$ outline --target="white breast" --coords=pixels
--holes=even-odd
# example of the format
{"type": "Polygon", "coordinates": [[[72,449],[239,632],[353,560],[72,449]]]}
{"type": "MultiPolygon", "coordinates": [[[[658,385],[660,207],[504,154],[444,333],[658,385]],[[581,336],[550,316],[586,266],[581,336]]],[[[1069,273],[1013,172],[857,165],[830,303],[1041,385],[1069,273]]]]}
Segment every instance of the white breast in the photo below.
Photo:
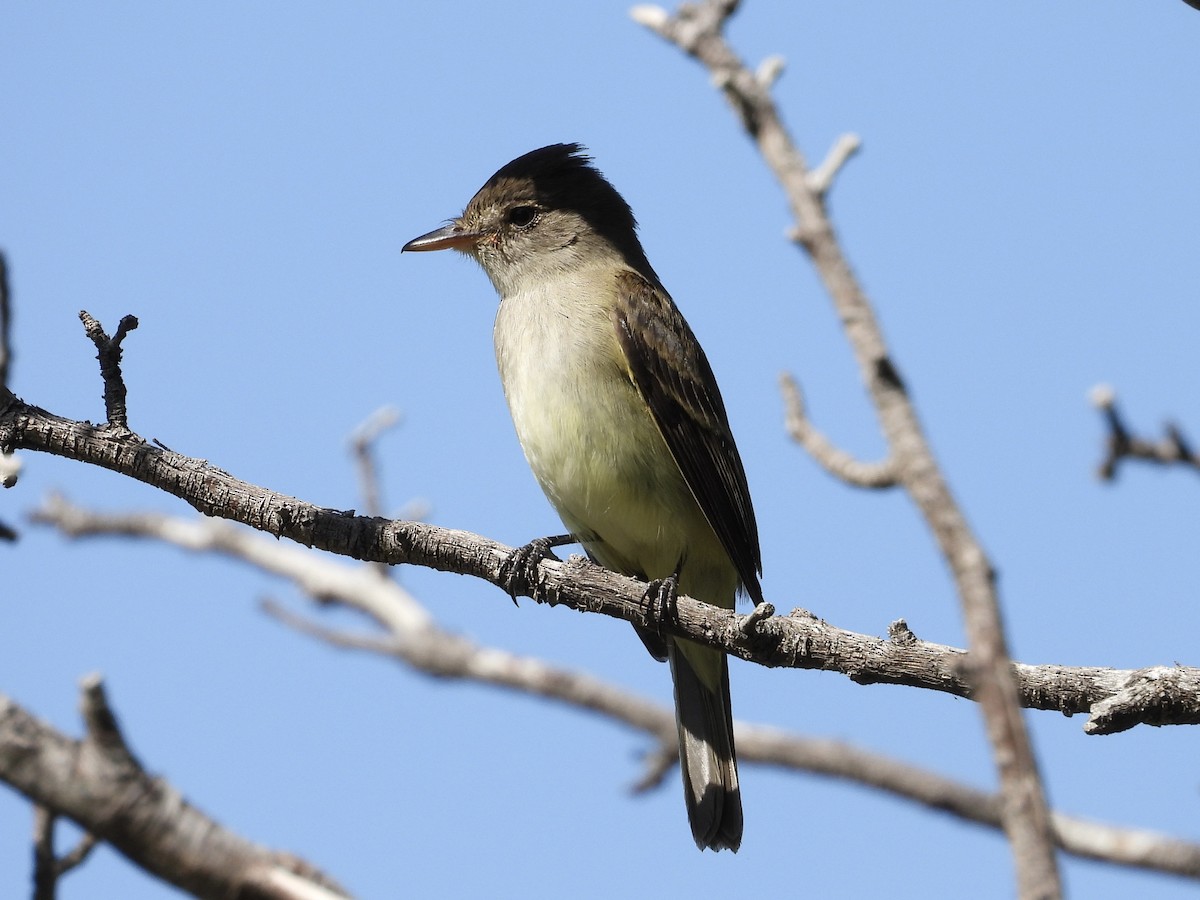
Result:
{"type": "Polygon", "coordinates": [[[716,539],[702,515],[647,408],[627,375],[612,313],[613,305],[602,296],[615,285],[610,271],[603,274],[585,271],[565,273],[502,300],[494,331],[498,365],[518,436],[533,472],[562,519],[600,561],[614,569],[660,578],[674,571],[688,550],[709,549],[716,539]]]}

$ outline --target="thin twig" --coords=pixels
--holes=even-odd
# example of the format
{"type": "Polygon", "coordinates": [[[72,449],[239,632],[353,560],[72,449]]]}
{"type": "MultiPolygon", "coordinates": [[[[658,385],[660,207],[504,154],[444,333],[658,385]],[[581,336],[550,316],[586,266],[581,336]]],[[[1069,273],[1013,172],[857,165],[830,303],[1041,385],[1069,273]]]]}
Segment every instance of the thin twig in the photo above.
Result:
{"type": "Polygon", "coordinates": [[[84,862],[98,843],[92,834],[85,832],[75,846],[61,857],[56,856],[54,836],[58,817],[44,806],[35,803],[34,810],[34,900],[56,900],[58,883],[63,876],[84,862]]]}
{"type": "Polygon", "coordinates": [[[75,846],[58,860],[58,869],[60,877],[83,863],[99,843],[93,834],[84,833],[75,846]]]}
{"type": "Polygon", "coordinates": [[[265,598],[260,601],[260,609],[267,615],[281,624],[301,634],[322,641],[334,647],[375,653],[381,655],[394,656],[400,651],[394,639],[377,635],[352,633],[342,630],[327,627],[306,616],[298,614],[272,598],[265,598]]]}
{"type": "MultiPolygon", "coordinates": [[[[382,503],[381,480],[375,453],[375,446],[379,438],[400,421],[399,411],[393,406],[383,406],[376,410],[353,431],[350,438],[350,444],[359,479],[359,489],[367,515],[383,516],[382,503]]],[[[390,577],[390,567],[382,563],[373,563],[381,575],[390,577]]]]}
{"type": "Polygon", "coordinates": [[[793,377],[785,373],[779,377],[785,405],[785,425],[790,436],[799,444],[832,476],[851,486],[873,489],[885,489],[893,487],[898,483],[898,470],[893,458],[877,462],[863,462],[837,447],[813,426],[806,413],[801,389],[793,377]]]}
{"type": "Polygon", "coordinates": [[[1121,460],[1134,459],[1160,465],[1178,465],[1192,468],[1200,473],[1200,454],[1195,451],[1176,423],[1168,421],[1164,427],[1164,437],[1157,442],[1136,436],[1129,431],[1117,406],[1116,392],[1109,385],[1097,385],[1089,393],[1090,402],[1103,414],[1108,430],[1105,445],[1105,455],[1097,469],[1098,478],[1114,482],[1121,460]]]}
{"type": "Polygon", "coordinates": [[[824,199],[830,190],[837,176],[846,163],[861,149],[861,139],[856,134],[843,134],[837,140],[828,153],[824,161],[808,174],[809,187],[819,196],[824,199]]]}
{"type": "Polygon", "coordinates": [[[128,419],[126,403],[127,391],[120,365],[122,353],[122,343],[127,334],[139,326],[136,316],[126,315],[120,320],[117,330],[111,338],[105,333],[99,322],[86,311],[81,311],[79,316],[84,325],[86,334],[96,347],[103,381],[106,418],[109,426],[120,431],[128,431],[128,419]]]}
{"type": "Polygon", "coordinates": [[[38,804],[34,806],[34,843],[33,900],[56,900],[58,876],[54,843],[56,816],[42,805],[38,804]]]}
{"type": "Polygon", "coordinates": [[[359,485],[364,507],[368,515],[377,516],[383,515],[379,471],[375,455],[375,444],[384,433],[397,425],[400,420],[400,412],[394,406],[383,406],[371,413],[351,434],[350,444],[359,478],[359,485]]]}

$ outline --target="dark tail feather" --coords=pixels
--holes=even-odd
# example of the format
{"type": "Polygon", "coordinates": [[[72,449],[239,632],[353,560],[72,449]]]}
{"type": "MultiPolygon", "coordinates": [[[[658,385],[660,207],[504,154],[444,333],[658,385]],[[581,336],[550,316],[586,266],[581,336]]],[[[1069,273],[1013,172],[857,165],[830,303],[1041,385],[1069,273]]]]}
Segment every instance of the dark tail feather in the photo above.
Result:
{"type": "Polygon", "coordinates": [[[716,651],[690,643],[686,652],[694,656],[698,653],[713,654],[713,671],[720,670],[714,689],[704,682],[675,640],[668,640],[668,652],[674,685],[681,765],[688,816],[697,847],[718,850],[727,848],[736,852],[741,843],[743,822],[732,727],[727,656],[716,651]]]}

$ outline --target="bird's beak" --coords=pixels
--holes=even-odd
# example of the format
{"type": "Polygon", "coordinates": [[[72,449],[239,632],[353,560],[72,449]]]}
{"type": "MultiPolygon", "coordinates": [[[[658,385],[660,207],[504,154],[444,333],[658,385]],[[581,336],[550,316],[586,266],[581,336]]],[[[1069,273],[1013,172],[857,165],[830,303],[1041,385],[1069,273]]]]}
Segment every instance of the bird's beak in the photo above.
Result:
{"type": "Polygon", "coordinates": [[[402,252],[409,251],[432,251],[450,248],[455,249],[466,250],[476,244],[482,236],[481,233],[465,229],[459,221],[453,221],[442,227],[411,240],[402,247],[402,252]]]}

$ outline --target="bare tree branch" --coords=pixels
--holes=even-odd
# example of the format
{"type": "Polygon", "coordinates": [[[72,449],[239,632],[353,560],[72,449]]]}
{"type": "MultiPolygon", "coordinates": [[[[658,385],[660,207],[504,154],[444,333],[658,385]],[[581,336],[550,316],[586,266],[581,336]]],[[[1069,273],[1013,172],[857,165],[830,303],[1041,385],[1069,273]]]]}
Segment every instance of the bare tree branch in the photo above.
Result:
{"type": "Polygon", "coordinates": [[[56,900],[58,883],[62,876],[85,861],[98,842],[91,833],[85,833],[74,848],[61,857],[56,856],[54,841],[55,829],[58,817],[41,805],[34,805],[34,900],[56,900]]]}
{"type": "MultiPolygon", "coordinates": [[[[11,345],[11,310],[8,265],[6,255],[0,251],[0,404],[4,404],[11,395],[8,383],[10,375],[12,354],[11,345]]],[[[21,467],[20,461],[12,454],[0,448],[0,486],[10,488],[16,485],[21,467]]],[[[15,541],[18,536],[16,530],[0,520],[0,540],[15,541]]]]}
{"type": "MultiPolygon", "coordinates": [[[[803,610],[763,619],[747,630],[747,616],[679,596],[677,620],[661,623],[664,629],[761,665],[839,671],[860,684],[889,683],[929,689],[974,699],[974,692],[964,672],[968,655],[962,650],[917,639],[902,621],[894,624],[886,639],[840,629],[803,610]]],[[[321,509],[241,482],[202,461],[169,454],[204,475],[208,490],[225,493],[241,501],[222,512],[246,525],[267,520],[278,524],[267,532],[366,561],[407,562],[481,578],[499,586],[499,568],[512,548],[476,535],[420,523],[379,520],[321,509]]],[[[1071,714],[1090,712],[1095,704],[1112,697],[1121,707],[1120,726],[1200,723],[1200,668],[1170,667],[1134,671],[1097,667],[1012,664],[1023,706],[1071,714]],[[1132,682],[1144,683],[1148,672],[1157,673],[1149,683],[1162,685],[1163,692],[1147,696],[1122,694],[1132,682]]],[[[95,534],[156,535],[190,549],[240,555],[239,530],[214,520],[189,522],[153,514],[109,515],[89,513],[53,499],[32,517],[76,538],[95,534]]],[[[640,623],[647,621],[643,584],[594,565],[580,556],[564,561],[541,561],[534,592],[542,601],[640,623]]],[[[306,556],[298,548],[273,542],[255,544],[253,562],[271,571],[291,554],[306,556]]],[[[429,615],[414,601],[411,605],[364,608],[369,615],[404,616],[413,620],[410,629],[428,625],[429,615]]],[[[316,596],[328,591],[317,569],[305,589],[316,596]]],[[[195,506],[209,506],[208,496],[186,497],[195,506]]],[[[374,573],[369,579],[386,590],[387,580],[374,573]]],[[[150,456],[169,453],[147,445],[150,456]]],[[[204,484],[196,475],[187,482],[204,484]]]]}
{"type": "Polygon", "coordinates": [[[34,847],[33,900],[56,900],[59,875],[54,845],[54,830],[56,817],[41,805],[34,805],[34,847]]]}
{"type": "Polygon", "coordinates": [[[804,406],[803,395],[799,385],[792,376],[785,374],[779,379],[786,410],[785,424],[790,436],[798,443],[832,476],[852,486],[876,489],[892,488],[898,484],[898,470],[893,458],[869,463],[858,460],[834,445],[814,427],[808,418],[804,406]]]}
{"type": "MultiPolygon", "coordinates": [[[[0,414],[0,443],[50,450],[69,457],[97,463],[168,490],[194,505],[296,540],[367,560],[416,563],[474,575],[498,584],[500,566],[510,549],[477,536],[416,523],[387,521],[323,509],[240,482],[211,465],[147,443],[129,430],[64,420],[13,399],[0,414]]],[[[665,623],[666,629],[764,664],[839,670],[863,684],[880,682],[911,684],[971,697],[972,688],[963,675],[964,652],[920,641],[898,622],[887,640],[840,631],[800,610],[787,617],[740,616],[681,597],[678,623],[665,623]]],[[[392,648],[366,639],[342,639],[341,644],[390,653],[439,677],[473,678],[597,710],[657,737],[642,784],[654,784],[671,764],[674,726],[669,712],[589,678],[449,636],[447,641],[409,640],[392,648]]],[[[1106,669],[1015,666],[1025,704],[1080,713],[1106,699],[1105,720],[1090,727],[1099,732],[1145,723],[1200,722],[1200,671],[1178,668],[1128,672],[1106,669]],[[1145,695],[1147,686],[1166,689],[1145,695]]],[[[314,598],[341,596],[344,586],[298,548],[269,541],[248,542],[250,535],[217,521],[186,522],[157,516],[96,517],[54,502],[38,515],[69,533],[153,533],[186,547],[230,553],[292,578],[301,558],[308,575],[299,581],[314,598]]],[[[533,591],[538,599],[642,622],[643,586],[575,557],[567,562],[543,561],[533,591]]],[[[1194,860],[1183,843],[1157,837],[1116,838],[1102,826],[1085,824],[1055,833],[1065,849],[1090,856],[1189,875],[1194,860]]],[[[354,574],[359,607],[392,634],[433,635],[437,629],[417,602],[395,602],[395,583],[366,568],[354,574]]],[[[740,742],[744,759],[782,763],[779,750],[762,749],[752,733],[740,742]]],[[[929,793],[900,770],[885,788],[918,799],[929,793]]],[[[981,793],[970,819],[986,821],[996,801],[981,793]]],[[[832,757],[851,760],[853,748],[838,747],[832,757]]],[[[800,752],[797,738],[787,745],[791,757],[800,752]]],[[[954,795],[955,790],[942,785],[933,794],[954,795]]]]}
{"type": "Polygon", "coordinates": [[[85,311],[81,311],[79,316],[84,325],[86,334],[96,347],[104,386],[104,397],[107,422],[110,428],[119,431],[128,431],[127,390],[120,368],[123,341],[127,334],[139,326],[136,316],[127,315],[122,318],[115,333],[111,338],[106,334],[98,321],[85,311]]]}
{"type": "Polygon", "coordinates": [[[834,226],[827,215],[822,177],[814,179],[800,150],[783,123],[766,83],[741,61],[724,38],[724,27],[738,5],[737,0],[709,0],[681,5],[673,16],[656,7],[635,7],[633,17],[701,63],[724,94],[744,128],[783,187],[797,223],[793,239],[804,249],[825,285],[852,346],[898,472],[899,478],[926,520],[953,574],[962,609],[971,652],[969,677],[976,686],[1004,799],[1003,817],[1016,865],[1018,891],[1021,898],[1055,898],[1063,893],[1053,848],[1049,813],[1029,735],[1021,715],[990,562],[958,506],[936,462],[872,308],[840,246],[834,226]]]}
{"type": "Polygon", "coordinates": [[[1116,393],[1110,386],[1101,384],[1094,387],[1089,393],[1090,401],[1102,414],[1108,427],[1106,442],[1105,457],[1097,468],[1097,474],[1103,480],[1111,481],[1115,480],[1119,463],[1125,459],[1135,459],[1161,465],[1180,465],[1200,471],[1200,456],[1185,438],[1175,422],[1167,422],[1164,427],[1164,437],[1156,442],[1132,435],[1126,426],[1117,406],[1116,393]]]}
{"type": "Polygon", "coordinates": [[[350,439],[351,450],[355,460],[364,507],[368,515],[377,516],[383,515],[379,474],[374,453],[374,445],[382,434],[397,425],[400,420],[400,412],[393,406],[384,406],[374,412],[355,429],[350,439]]]}
{"type": "MultiPolygon", "coordinates": [[[[359,488],[367,515],[378,516],[383,515],[379,471],[374,452],[376,442],[384,432],[394,427],[400,420],[399,410],[385,405],[374,412],[354,430],[349,441],[359,480],[359,488]]],[[[378,568],[384,576],[390,571],[386,564],[379,562],[371,564],[378,568]]]]}
{"type": "MultiPolygon", "coordinates": [[[[241,481],[210,464],[149,443],[130,431],[63,419],[13,397],[0,410],[0,447],[40,450],[117,471],[179,497],[206,514],[227,518],[280,537],[364,561],[419,565],[479,577],[501,587],[501,567],[512,548],[476,535],[416,522],[392,521],[325,509],[241,481]]],[[[746,617],[680,596],[676,620],[662,623],[663,629],[763,665],[840,671],[860,683],[906,684],[974,698],[963,651],[917,640],[904,627],[885,640],[839,629],[803,611],[757,620],[748,629],[746,617]]],[[[643,584],[594,565],[580,556],[563,561],[542,560],[537,567],[537,581],[529,592],[538,600],[645,624],[647,620],[643,584]]],[[[1021,680],[1020,702],[1029,707],[1070,713],[1088,712],[1097,701],[1118,697],[1138,673],[1104,668],[1018,665],[1012,669],[1021,680]]],[[[1177,668],[1156,683],[1172,685],[1170,691],[1127,703],[1109,720],[1123,728],[1136,724],[1192,724],[1200,721],[1200,683],[1197,669],[1177,668]]],[[[99,529],[136,533],[147,526],[139,520],[120,516],[105,524],[53,503],[38,516],[72,535],[99,529]]],[[[223,543],[233,531],[210,521],[205,532],[188,531],[186,541],[223,543]]],[[[426,617],[416,606],[410,615],[426,617]]]]}
{"type": "MultiPolygon", "coordinates": [[[[861,148],[861,139],[855,134],[844,134],[838,138],[823,162],[809,173],[808,178],[809,188],[822,198],[828,193],[841,169],[861,148]]],[[[770,84],[763,84],[764,89],[770,89],[770,84]]]]}
{"type": "MultiPolygon", "coordinates": [[[[191,805],[169,783],[146,772],[127,745],[98,676],[89,676],[82,683],[82,714],[87,729],[82,740],[72,740],[30,714],[8,698],[0,694],[0,778],[52,815],[68,816],[97,839],[106,841],[144,870],[196,896],[206,898],[258,898],[262,900],[333,900],[349,896],[330,879],[300,859],[255,845],[225,829],[191,805]]],[[[56,868],[68,866],[71,855],[53,863],[56,868]]]]}
{"type": "MultiPolygon", "coordinates": [[[[817,773],[878,788],[948,814],[994,828],[1002,828],[1000,797],[951,780],[918,767],[867,751],[845,742],[802,739],[772,729],[740,724],[737,733],[739,758],[817,773]]],[[[1055,841],[1065,851],[1086,858],[1200,879],[1200,845],[1152,832],[1117,828],[1054,812],[1052,819],[1055,841]]]]}
{"type": "MultiPolygon", "coordinates": [[[[149,514],[106,516],[66,506],[60,500],[38,516],[64,527],[69,521],[72,534],[115,534],[163,541],[188,550],[226,555],[290,580],[322,607],[334,602],[364,614],[380,629],[373,633],[335,631],[270,601],[264,605],[268,613],[290,627],[339,647],[383,654],[434,677],[470,680],[530,694],[591,711],[649,736],[654,742],[634,790],[643,791],[658,785],[678,761],[673,711],[580,672],[476,643],[438,627],[426,609],[399,585],[368,567],[352,566],[215,521],[189,521],[149,514]]],[[[739,721],[735,727],[741,760],[814,773],[866,785],[987,827],[1001,828],[1000,801],[995,795],[840,741],[813,739],[739,721]]],[[[1059,814],[1053,818],[1055,841],[1067,852],[1094,859],[1200,879],[1200,845],[1158,834],[1114,827],[1059,814]]],[[[898,648],[921,643],[899,622],[892,628],[892,640],[898,648]]],[[[1021,666],[1023,684],[1045,684],[1052,672],[1021,666]]],[[[931,668],[954,669],[954,662],[931,668]]]]}

